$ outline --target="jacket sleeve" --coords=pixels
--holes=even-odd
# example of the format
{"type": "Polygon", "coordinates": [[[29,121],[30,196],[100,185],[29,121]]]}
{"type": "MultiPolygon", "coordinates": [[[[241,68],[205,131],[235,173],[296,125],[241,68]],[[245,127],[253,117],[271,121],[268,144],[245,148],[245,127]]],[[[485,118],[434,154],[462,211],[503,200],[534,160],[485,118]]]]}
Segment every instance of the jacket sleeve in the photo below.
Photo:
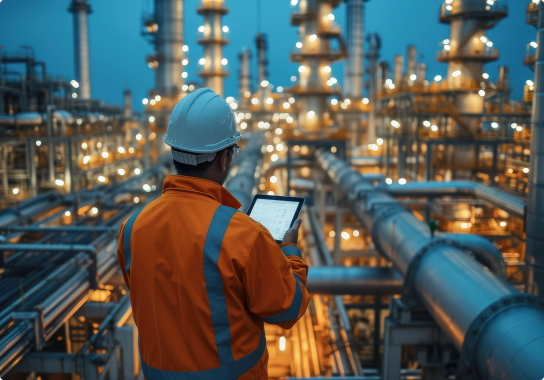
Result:
{"type": "Polygon", "coordinates": [[[119,232],[118,239],[118,243],[117,254],[118,260],[123,277],[125,283],[128,289],[130,290],[130,280],[128,274],[126,273],[125,266],[125,259],[123,249],[123,234],[126,221],[121,225],[119,232]]]}
{"type": "Polygon", "coordinates": [[[296,245],[287,243],[279,246],[268,231],[261,231],[257,237],[242,273],[247,303],[250,311],[260,317],[269,324],[274,324],[289,330],[304,314],[308,305],[310,297],[305,287],[307,278],[308,266],[304,263],[300,250],[296,245]]]}

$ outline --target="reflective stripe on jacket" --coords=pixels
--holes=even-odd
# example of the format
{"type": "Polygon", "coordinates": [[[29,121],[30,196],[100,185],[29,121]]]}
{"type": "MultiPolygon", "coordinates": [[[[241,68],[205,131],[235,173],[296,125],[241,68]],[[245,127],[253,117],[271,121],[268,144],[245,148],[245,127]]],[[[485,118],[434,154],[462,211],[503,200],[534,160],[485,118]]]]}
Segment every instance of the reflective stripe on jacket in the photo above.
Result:
{"type": "Polygon", "coordinates": [[[309,299],[305,286],[308,267],[303,261],[298,246],[289,244],[277,245],[268,230],[244,214],[236,211],[240,204],[225,188],[213,182],[193,177],[169,176],[164,181],[162,196],[131,216],[120,229],[118,257],[126,284],[129,288],[134,317],[139,329],[139,338],[144,376],[149,380],[230,379],[267,379],[267,355],[263,321],[289,329],[305,312],[309,299]]]}

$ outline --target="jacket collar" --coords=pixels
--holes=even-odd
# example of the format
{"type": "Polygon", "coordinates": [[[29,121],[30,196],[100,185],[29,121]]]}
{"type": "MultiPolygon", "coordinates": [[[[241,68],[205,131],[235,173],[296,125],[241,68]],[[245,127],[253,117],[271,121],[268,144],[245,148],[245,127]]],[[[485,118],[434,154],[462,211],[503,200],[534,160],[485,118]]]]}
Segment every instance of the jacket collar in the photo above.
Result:
{"type": "Polygon", "coordinates": [[[213,199],[223,205],[236,209],[240,208],[241,204],[227,189],[215,182],[201,178],[178,175],[171,175],[166,177],[163,183],[163,195],[167,192],[179,191],[197,193],[207,196],[213,199]]]}

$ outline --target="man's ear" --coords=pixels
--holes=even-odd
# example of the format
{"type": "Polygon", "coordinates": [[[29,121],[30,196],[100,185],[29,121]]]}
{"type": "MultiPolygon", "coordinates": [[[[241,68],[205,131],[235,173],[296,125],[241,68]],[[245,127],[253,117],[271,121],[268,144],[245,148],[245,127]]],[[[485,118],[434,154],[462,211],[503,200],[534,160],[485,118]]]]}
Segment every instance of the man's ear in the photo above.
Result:
{"type": "Polygon", "coordinates": [[[225,171],[227,167],[228,155],[228,149],[222,150],[224,151],[219,152],[219,156],[218,158],[221,171],[225,171]]]}

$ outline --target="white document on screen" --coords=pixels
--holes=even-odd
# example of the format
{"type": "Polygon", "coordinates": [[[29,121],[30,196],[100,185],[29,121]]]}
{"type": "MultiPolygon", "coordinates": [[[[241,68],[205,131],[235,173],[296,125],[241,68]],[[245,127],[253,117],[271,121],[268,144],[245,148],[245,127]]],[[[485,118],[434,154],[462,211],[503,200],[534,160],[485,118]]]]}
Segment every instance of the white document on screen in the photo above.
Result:
{"type": "Polygon", "coordinates": [[[278,200],[262,199],[257,199],[251,212],[250,216],[269,230],[275,240],[283,240],[285,233],[289,228],[298,207],[298,203],[278,200]]]}

